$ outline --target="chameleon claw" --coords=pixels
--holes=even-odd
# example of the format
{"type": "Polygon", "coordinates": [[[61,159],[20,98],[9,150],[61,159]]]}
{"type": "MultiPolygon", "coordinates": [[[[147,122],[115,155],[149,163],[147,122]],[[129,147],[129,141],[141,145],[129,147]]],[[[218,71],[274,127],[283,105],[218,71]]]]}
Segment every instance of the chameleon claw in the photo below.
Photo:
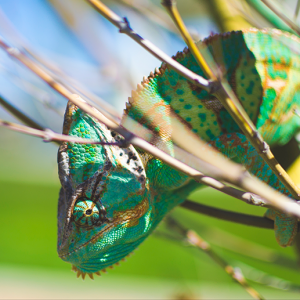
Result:
{"type": "Polygon", "coordinates": [[[81,274],[83,281],[85,279],[86,273],[82,272],[81,274]]]}
{"type": "Polygon", "coordinates": [[[89,277],[93,280],[94,280],[93,273],[87,273],[89,277]]]}
{"type": "Polygon", "coordinates": [[[76,277],[77,276],[78,279],[80,277],[81,273],[82,272],[78,270],[77,273],[76,277]]]}
{"type": "Polygon", "coordinates": [[[98,271],[94,273],[97,274],[95,275],[101,276],[101,273],[98,271]]]}

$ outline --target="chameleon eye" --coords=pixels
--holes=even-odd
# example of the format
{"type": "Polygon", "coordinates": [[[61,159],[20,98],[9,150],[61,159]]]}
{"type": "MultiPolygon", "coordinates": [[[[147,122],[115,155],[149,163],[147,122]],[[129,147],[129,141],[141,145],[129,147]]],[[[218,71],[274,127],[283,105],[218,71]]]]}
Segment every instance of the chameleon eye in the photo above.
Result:
{"type": "Polygon", "coordinates": [[[94,225],[98,223],[100,219],[100,213],[98,208],[96,204],[92,201],[85,198],[80,198],[76,203],[73,212],[73,216],[75,221],[77,225],[82,226],[90,226],[94,225]]]}

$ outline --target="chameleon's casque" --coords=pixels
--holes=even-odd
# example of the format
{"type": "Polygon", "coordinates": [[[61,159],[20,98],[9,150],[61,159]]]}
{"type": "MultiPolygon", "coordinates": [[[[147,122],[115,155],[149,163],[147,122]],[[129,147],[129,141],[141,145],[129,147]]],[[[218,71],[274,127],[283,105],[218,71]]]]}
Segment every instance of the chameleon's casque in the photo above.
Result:
{"type": "MultiPolygon", "coordinates": [[[[200,185],[185,175],[164,164],[159,160],[131,146],[124,149],[115,146],[83,145],[72,143],[63,143],[60,148],[58,158],[60,179],[62,186],[59,199],[58,216],[58,251],[61,258],[73,264],[80,273],[93,273],[114,264],[134,250],[153,230],[165,215],[175,206],[183,202],[190,192],[200,185]]],[[[272,146],[286,144],[300,129],[300,118],[294,112],[300,109],[300,92],[299,88],[300,68],[300,60],[296,51],[300,46],[298,37],[276,30],[261,30],[253,29],[212,36],[203,41],[232,87],[243,106],[265,140],[272,146]]],[[[150,142],[172,154],[173,144],[171,139],[172,123],[171,112],[192,131],[228,157],[245,165],[247,170],[283,193],[289,194],[247,140],[231,117],[216,97],[197,87],[163,64],[160,69],[146,77],[129,99],[122,124],[132,130],[126,121],[128,116],[159,136],[150,142]]],[[[73,136],[108,142],[120,141],[120,137],[73,105],[69,103],[66,111],[63,133],[73,136]]],[[[275,236],[280,245],[287,246],[291,244],[297,232],[297,219],[269,209],[267,216],[275,220],[275,236]]],[[[186,49],[174,57],[177,61],[201,76],[205,76],[188,50],[186,49]]]]}

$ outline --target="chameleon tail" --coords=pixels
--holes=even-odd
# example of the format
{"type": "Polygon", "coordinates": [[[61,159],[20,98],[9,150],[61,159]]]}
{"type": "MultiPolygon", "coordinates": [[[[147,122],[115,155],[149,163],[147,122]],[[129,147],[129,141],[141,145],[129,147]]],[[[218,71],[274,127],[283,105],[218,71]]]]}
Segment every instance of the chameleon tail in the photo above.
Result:
{"type": "MultiPolygon", "coordinates": [[[[255,149],[246,138],[243,134],[237,133],[225,134],[210,142],[211,145],[228,157],[244,165],[249,172],[256,176],[269,185],[288,196],[291,196],[269,167],[258,154],[255,149]]],[[[278,243],[283,247],[290,246],[292,243],[297,233],[298,225],[297,218],[289,216],[279,211],[272,209],[268,209],[265,216],[273,220],[274,220],[275,237],[278,243]]]]}
{"type": "Polygon", "coordinates": [[[292,245],[298,230],[298,222],[297,218],[293,217],[290,217],[283,213],[277,210],[272,209],[268,209],[265,215],[265,217],[266,217],[273,220],[274,222],[275,236],[277,241],[280,245],[284,247],[292,245]]]}

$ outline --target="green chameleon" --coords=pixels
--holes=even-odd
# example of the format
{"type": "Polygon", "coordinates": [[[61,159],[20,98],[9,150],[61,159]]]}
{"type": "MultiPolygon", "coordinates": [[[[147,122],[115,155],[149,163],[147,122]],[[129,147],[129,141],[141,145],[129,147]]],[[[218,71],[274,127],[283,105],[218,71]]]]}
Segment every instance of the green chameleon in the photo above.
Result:
{"type": "MultiPolygon", "coordinates": [[[[58,252],[60,257],[73,265],[73,269],[81,275],[96,273],[118,262],[135,249],[156,227],[167,213],[185,200],[188,195],[201,185],[186,175],[172,168],[156,158],[132,146],[121,148],[114,146],[86,145],[66,142],[60,146],[58,155],[59,175],[62,186],[59,197],[58,212],[58,252]]],[[[300,108],[300,59],[294,49],[299,49],[300,41],[296,36],[277,30],[263,30],[252,29],[211,36],[203,41],[226,77],[249,116],[267,143],[272,146],[285,144],[300,130],[300,118],[296,113],[300,108]]],[[[242,164],[253,174],[276,189],[289,196],[288,192],[246,139],[237,125],[215,96],[192,84],[164,64],[155,73],[144,79],[127,103],[123,121],[129,116],[159,136],[151,142],[155,145],[162,147],[172,155],[173,144],[170,137],[171,125],[170,111],[174,112],[184,124],[205,141],[231,159],[242,164]]],[[[119,142],[122,138],[69,102],[66,110],[63,130],[64,134],[107,142],[119,142]]],[[[288,216],[278,211],[268,210],[266,216],[274,220],[276,239],[281,246],[290,246],[297,232],[297,218],[288,216]]],[[[185,49],[174,57],[177,61],[197,74],[204,76],[189,50],[185,49]]]]}

